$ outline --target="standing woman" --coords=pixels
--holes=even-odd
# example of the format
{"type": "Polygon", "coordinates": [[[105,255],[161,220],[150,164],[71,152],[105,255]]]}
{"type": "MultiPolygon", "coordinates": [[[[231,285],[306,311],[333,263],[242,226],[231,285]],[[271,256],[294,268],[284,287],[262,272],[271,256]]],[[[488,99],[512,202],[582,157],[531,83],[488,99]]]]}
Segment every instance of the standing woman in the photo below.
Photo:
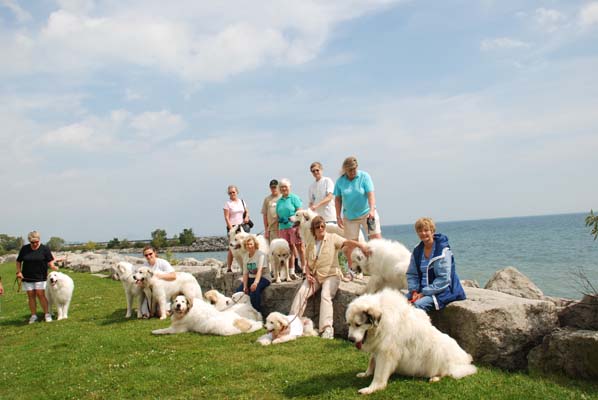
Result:
{"type": "Polygon", "coordinates": [[[456,273],[454,258],[447,237],[441,233],[436,233],[434,221],[430,218],[419,218],[415,224],[415,230],[421,242],[414,248],[406,275],[408,284],[407,298],[417,308],[427,311],[443,309],[448,303],[458,300],[463,300],[467,297],[456,273]]]}
{"type": "MultiPolygon", "coordinates": [[[[360,227],[362,227],[367,234],[369,239],[376,239],[381,238],[381,228],[380,219],[376,209],[376,201],[372,179],[368,173],[357,169],[358,165],[357,159],[353,156],[345,158],[342,167],[342,174],[336,182],[334,190],[337,219],[339,227],[344,228],[344,232],[347,239],[358,240],[360,227]],[[341,210],[343,214],[342,219],[340,214],[341,210]]],[[[350,254],[344,251],[349,263],[351,263],[350,254]]]]}
{"type": "MultiPolygon", "coordinates": [[[[243,223],[247,223],[249,220],[249,209],[245,214],[245,218],[243,215],[246,209],[246,205],[242,200],[238,198],[238,191],[237,187],[233,185],[229,185],[227,190],[229,197],[224,206],[224,218],[226,223],[227,235],[233,225],[239,225],[243,223]]],[[[227,258],[227,272],[232,272],[232,267],[233,256],[229,247],[227,258]]]]}
{"type": "Polygon", "coordinates": [[[279,230],[279,238],[285,239],[289,244],[291,251],[291,255],[289,259],[289,269],[294,272],[296,255],[298,252],[301,260],[302,273],[305,273],[305,267],[303,246],[296,227],[294,227],[290,217],[295,215],[296,211],[302,209],[302,202],[300,198],[291,192],[291,184],[288,179],[284,178],[279,181],[279,189],[281,193],[281,198],[277,201],[276,210],[278,216],[279,230]]]}
{"type": "Polygon", "coordinates": [[[243,245],[244,249],[248,252],[248,258],[244,260],[243,271],[242,284],[237,290],[249,295],[251,303],[254,309],[261,313],[261,294],[264,289],[270,285],[270,281],[265,277],[269,275],[267,260],[267,255],[259,249],[259,244],[254,235],[250,235],[244,240],[243,245]]]}
{"type": "Polygon", "coordinates": [[[23,286],[27,292],[29,308],[31,312],[31,316],[29,320],[30,325],[38,320],[36,305],[36,296],[44,312],[46,322],[51,322],[52,318],[49,312],[47,299],[45,293],[48,267],[54,270],[59,270],[54,264],[54,258],[49,248],[40,242],[40,235],[38,231],[33,231],[28,234],[29,244],[22,247],[19,252],[16,262],[16,277],[23,280],[23,286]]]}
{"type": "Polygon", "coordinates": [[[334,193],[334,182],[328,177],[323,176],[323,165],[319,162],[313,162],[310,166],[310,171],[316,180],[309,187],[308,193],[309,203],[309,208],[324,218],[325,222],[336,224],[337,222],[335,205],[333,191],[334,193]]]}

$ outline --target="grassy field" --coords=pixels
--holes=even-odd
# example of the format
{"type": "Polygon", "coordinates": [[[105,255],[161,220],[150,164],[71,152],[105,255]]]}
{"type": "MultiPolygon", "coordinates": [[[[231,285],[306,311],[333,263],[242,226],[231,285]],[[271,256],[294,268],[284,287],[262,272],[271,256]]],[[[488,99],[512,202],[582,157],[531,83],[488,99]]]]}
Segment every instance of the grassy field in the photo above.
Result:
{"type": "MultiPolygon", "coordinates": [[[[125,319],[125,299],[121,283],[85,274],[66,271],[75,281],[75,291],[68,320],[27,324],[29,314],[25,293],[17,293],[12,283],[15,269],[12,263],[0,265],[0,274],[4,279],[5,295],[0,298],[0,399],[170,399],[215,398],[277,399],[284,398],[343,399],[360,398],[357,389],[369,385],[369,378],[361,379],[354,376],[366,368],[367,355],[356,350],[349,342],[337,339],[331,341],[318,338],[306,338],[276,346],[262,347],[254,342],[264,332],[228,337],[205,336],[191,333],[159,337],[151,335],[151,329],[169,326],[169,321],[125,319]]],[[[598,399],[598,384],[559,377],[541,377],[481,367],[478,374],[459,380],[447,378],[433,385],[424,380],[393,375],[387,389],[367,397],[374,399],[579,399],[598,399]]]]}

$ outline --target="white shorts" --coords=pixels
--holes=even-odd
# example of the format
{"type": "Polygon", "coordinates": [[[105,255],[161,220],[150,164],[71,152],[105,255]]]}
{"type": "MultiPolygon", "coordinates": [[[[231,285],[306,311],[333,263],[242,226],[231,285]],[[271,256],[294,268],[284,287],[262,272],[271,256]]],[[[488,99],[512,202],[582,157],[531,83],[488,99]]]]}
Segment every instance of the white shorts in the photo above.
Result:
{"type": "Polygon", "coordinates": [[[344,232],[347,239],[357,240],[359,236],[359,232],[360,226],[363,226],[364,231],[368,237],[374,234],[381,234],[381,227],[379,215],[377,211],[375,211],[375,218],[373,230],[368,229],[367,218],[369,214],[366,214],[359,218],[351,220],[345,219],[343,220],[344,224],[344,232]]]}
{"type": "Polygon", "coordinates": [[[23,289],[26,291],[41,290],[45,290],[46,288],[46,281],[43,281],[39,282],[22,282],[23,289]]]}

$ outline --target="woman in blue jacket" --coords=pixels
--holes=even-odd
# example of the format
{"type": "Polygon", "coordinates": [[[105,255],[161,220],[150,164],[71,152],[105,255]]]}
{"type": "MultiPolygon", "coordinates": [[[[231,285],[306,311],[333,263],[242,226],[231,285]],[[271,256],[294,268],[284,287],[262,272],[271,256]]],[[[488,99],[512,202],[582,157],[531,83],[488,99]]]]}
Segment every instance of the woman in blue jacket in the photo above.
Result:
{"type": "Polygon", "coordinates": [[[421,242],[414,248],[407,273],[408,289],[407,297],[414,306],[425,311],[438,310],[442,309],[452,301],[466,299],[465,293],[456,272],[454,258],[446,236],[436,232],[435,224],[431,218],[419,218],[415,224],[415,230],[421,242]]]}

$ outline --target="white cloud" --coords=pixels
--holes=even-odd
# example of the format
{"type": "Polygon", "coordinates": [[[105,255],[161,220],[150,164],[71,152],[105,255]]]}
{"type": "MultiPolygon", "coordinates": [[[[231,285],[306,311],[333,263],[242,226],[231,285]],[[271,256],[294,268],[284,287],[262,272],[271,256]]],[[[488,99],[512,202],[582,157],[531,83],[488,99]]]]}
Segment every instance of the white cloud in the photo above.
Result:
{"type": "Polygon", "coordinates": [[[537,24],[544,30],[549,32],[553,32],[560,28],[566,21],[566,16],[559,11],[554,9],[539,8],[535,9],[534,18],[537,24]]]}
{"type": "Polygon", "coordinates": [[[31,14],[18,5],[14,0],[0,0],[0,6],[4,6],[12,11],[17,19],[17,21],[21,23],[29,21],[32,17],[31,14]]]}
{"type": "Polygon", "coordinates": [[[529,43],[518,40],[505,37],[499,37],[501,38],[488,39],[484,39],[481,43],[480,47],[482,51],[488,51],[500,49],[528,48],[531,46],[529,43]]]}
{"type": "Polygon", "coordinates": [[[592,2],[585,5],[581,10],[579,14],[579,21],[582,26],[585,27],[593,25],[598,24],[598,2],[592,2]]]}
{"type": "Polygon", "coordinates": [[[383,8],[401,0],[378,0],[332,1],[324,2],[309,0],[299,2],[273,0],[254,3],[249,10],[245,1],[231,0],[214,3],[200,3],[190,0],[177,2],[175,6],[166,7],[162,1],[154,0],[110,3],[86,1],[60,0],[61,8],[52,12],[41,30],[14,34],[1,41],[0,51],[8,56],[0,69],[13,74],[24,74],[41,71],[50,74],[60,71],[91,72],[95,69],[122,65],[157,68],[164,72],[195,83],[223,80],[232,75],[252,70],[266,63],[277,65],[296,65],[308,62],[317,56],[329,37],[329,32],[339,23],[383,8]]]}

